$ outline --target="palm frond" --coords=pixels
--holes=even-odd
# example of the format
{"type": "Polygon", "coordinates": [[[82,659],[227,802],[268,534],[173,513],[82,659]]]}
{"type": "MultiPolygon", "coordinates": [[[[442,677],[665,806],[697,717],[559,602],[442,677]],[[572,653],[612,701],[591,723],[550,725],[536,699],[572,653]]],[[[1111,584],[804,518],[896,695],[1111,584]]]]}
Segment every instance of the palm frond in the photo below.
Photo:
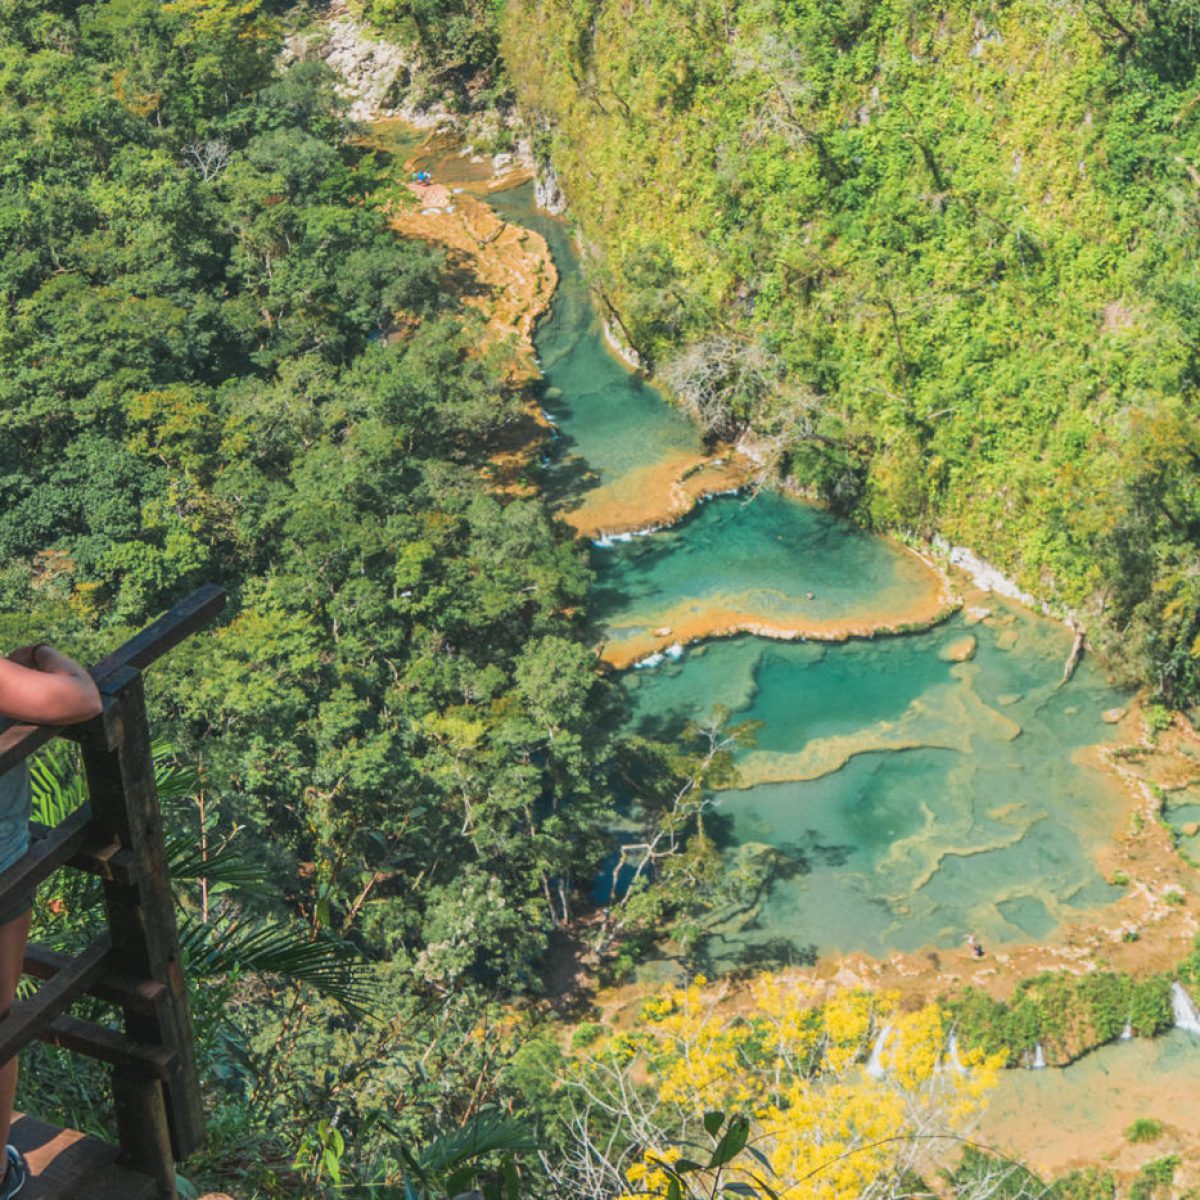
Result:
{"type": "Polygon", "coordinates": [[[86,782],[74,748],[62,742],[56,741],[50,743],[29,762],[32,790],[32,819],[50,826],[56,826],[88,800],[86,782]]]}
{"type": "Polygon", "coordinates": [[[154,765],[156,788],[160,801],[173,801],[191,798],[199,787],[199,774],[192,764],[180,760],[178,747],[169,738],[155,738],[151,746],[151,754],[154,765]]]}
{"type": "Polygon", "coordinates": [[[210,885],[222,884],[237,888],[241,891],[272,895],[272,889],[264,879],[262,867],[248,859],[237,847],[227,845],[205,852],[192,835],[176,835],[166,839],[165,843],[168,862],[168,873],[173,883],[205,879],[210,885]]]}
{"type": "Polygon", "coordinates": [[[538,1148],[527,1126],[518,1120],[493,1113],[483,1113],[459,1128],[439,1135],[431,1142],[422,1147],[417,1160],[422,1172],[431,1175],[447,1172],[494,1153],[516,1154],[533,1152],[538,1148]]]}
{"type": "Polygon", "coordinates": [[[180,924],[180,943],[191,974],[199,978],[241,971],[277,976],[305,984],[362,1016],[366,1016],[369,989],[361,958],[353,947],[327,938],[310,939],[306,931],[271,920],[202,923],[184,915],[180,924]]]}

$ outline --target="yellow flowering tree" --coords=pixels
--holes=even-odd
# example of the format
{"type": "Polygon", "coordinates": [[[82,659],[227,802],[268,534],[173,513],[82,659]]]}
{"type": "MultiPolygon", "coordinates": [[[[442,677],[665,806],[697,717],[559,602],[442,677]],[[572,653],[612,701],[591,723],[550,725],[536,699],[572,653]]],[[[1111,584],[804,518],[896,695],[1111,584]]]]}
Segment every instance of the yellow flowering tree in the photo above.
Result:
{"type": "Polygon", "coordinates": [[[573,1063],[567,1083],[577,1102],[574,1118],[578,1154],[569,1168],[595,1179],[595,1197],[621,1190],[621,1200],[684,1200],[692,1196],[787,1196],[789,1200],[891,1200],[909,1194],[913,1180],[931,1167],[953,1138],[967,1134],[1002,1066],[1003,1057],[956,1051],[945,1014],[936,1004],[905,1012],[896,993],[822,989],[806,981],[766,974],[754,981],[748,999],[708,989],[702,977],[685,987],[670,987],[645,1004],[637,1031],[612,1037],[598,1051],[573,1063]]]}

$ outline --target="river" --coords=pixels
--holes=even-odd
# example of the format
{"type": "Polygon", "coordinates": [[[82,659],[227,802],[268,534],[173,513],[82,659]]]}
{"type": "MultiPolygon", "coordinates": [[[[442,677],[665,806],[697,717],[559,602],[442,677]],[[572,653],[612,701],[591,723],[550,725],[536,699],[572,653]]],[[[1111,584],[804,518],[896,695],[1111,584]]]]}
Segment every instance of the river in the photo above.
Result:
{"type": "MultiPolygon", "coordinates": [[[[930,571],[907,551],[776,492],[712,497],[676,524],[639,537],[609,537],[590,520],[597,580],[591,605],[606,658],[618,665],[643,664],[621,674],[636,725],[668,736],[719,708],[761,722],[757,745],[739,755],[743,787],[718,795],[711,823],[731,867],[770,846],[781,868],[757,904],[717,931],[712,950],[718,964],[801,960],[836,951],[886,952],[958,945],[972,931],[986,944],[1041,940],[1122,894],[1099,875],[1096,855],[1115,832],[1128,801],[1117,784],[1085,763],[1085,749],[1112,735],[1100,714],[1126,700],[1087,658],[1066,687],[1058,687],[1072,638],[1060,625],[994,597],[988,616],[957,614],[924,632],[824,644],[822,634],[929,623],[941,603],[930,571]],[[773,636],[733,636],[740,623],[773,636]],[[778,639],[805,630],[805,640],[778,639]]],[[[528,186],[491,198],[502,215],[546,238],[561,276],[552,310],[537,331],[544,407],[556,430],[544,485],[564,511],[617,514],[621,527],[637,526],[637,510],[662,509],[653,491],[672,482],[662,465],[704,460],[704,450],[692,424],[614,356],[605,343],[566,224],[535,209],[528,186]]]]}

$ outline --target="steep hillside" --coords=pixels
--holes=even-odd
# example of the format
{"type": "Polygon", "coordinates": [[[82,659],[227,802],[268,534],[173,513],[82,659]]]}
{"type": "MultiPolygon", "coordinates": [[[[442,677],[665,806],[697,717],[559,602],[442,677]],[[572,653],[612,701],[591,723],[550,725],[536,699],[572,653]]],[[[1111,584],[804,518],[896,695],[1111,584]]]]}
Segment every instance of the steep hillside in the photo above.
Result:
{"type": "Polygon", "coordinates": [[[972,545],[1042,598],[1080,614],[1130,671],[1179,703],[1195,697],[1199,437],[1192,416],[1200,294],[1193,264],[1200,189],[1196,65],[1200,47],[1200,6],[1115,0],[932,5],[921,0],[670,0],[633,5],[606,0],[509,0],[502,45],[519,100],[561,177],[614,316],[640,352],[717,434],[751,423],[767,440],[785,477],[866,523],[972,545]]]}

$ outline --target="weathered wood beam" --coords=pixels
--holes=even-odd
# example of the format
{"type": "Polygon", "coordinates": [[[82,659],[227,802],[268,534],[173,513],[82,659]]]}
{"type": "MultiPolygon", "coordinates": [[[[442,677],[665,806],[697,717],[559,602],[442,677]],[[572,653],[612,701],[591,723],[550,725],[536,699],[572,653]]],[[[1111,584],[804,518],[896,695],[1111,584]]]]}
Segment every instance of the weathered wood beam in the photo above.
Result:
{"type": "Polygon", "coordinates": [[[177,1056],[163,1047],[145,1045],[134,1042],[121,1033],[69,1015],[60,1015],[38,1034],[41,1041],[159,1080],[168,1080],[177,1056]]]}
{"type": "Polygon", "coordinates": [[[104,973],[110,962],[112,946],[109,936],[104,934],[94,940],[87,950],[39,988],[31,999],[18,1002],[7,1016],[0,1021],[0,1062],[7,1062],[26,1045],[37,1038],[42,1030],[77,999],[84,995],[104,973]]]}
{"type": "MultiPolygon", "coordinates": [[[[137,881],[131,885],[108,879],[103,884],[116,964],[128,973],[161,981],[168,993],[152,1015],[131,1007],[124,1010],[126,1033],[133,1042],[164,1046],[175,1055],[173,1066],[162,1089],[175,1159],[184,1160],[203,1139],[204,1115],[194,1055],[194,1041],[181,962],[173,897],[168,871],[142,679],[139,670],[127,665],[108,675],[100,684],[102,693],[119,699],[125,735],[117,749],[105,752],[85,746],[83,756],[92,810],[92,829],[100,841],[116,841],[131,855],[137,881]]],[[[148,1103],[144,1095],[125,1079],[138,1098],[138,1105],[148,1103]]],[[[122,1140],[122,1150],[128,1155],[137,1150],[122,1140]]],[[[119,1067],[117,1079],[129,1073],[119,1067]]]]}
{"type": "MultiPolygon", "coordinates": [[[[90,995],[107,1002],[153,1015],[166,989],[158,980],[139,978],[111,965],[89,991],[90,995]]],[[[72,956],[55,950],[40,943],[30,943],[25,950],[24,973],[46,981],[75,962],[72,956]]]]}

